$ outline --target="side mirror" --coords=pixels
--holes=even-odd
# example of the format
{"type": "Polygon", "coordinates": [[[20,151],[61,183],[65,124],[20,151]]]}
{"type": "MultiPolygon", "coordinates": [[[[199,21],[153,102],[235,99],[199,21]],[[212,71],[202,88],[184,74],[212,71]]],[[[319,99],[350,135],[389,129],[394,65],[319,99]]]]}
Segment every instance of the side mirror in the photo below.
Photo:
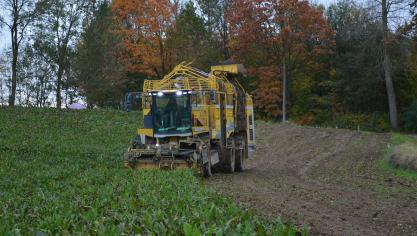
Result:
{"type": "Polygon", "coordinates": [[[131,93],[127,93],[125,97],[125,108],[127,112],[130,112],[132,108],[131,99],[131,93]]]}
{"type": "Polygon", "coordinates": [[[142,93],[140,92],[129,92],[125,94],[124,106],[126,111],[129,112],[133,110],[140,110],[141,108],[141,99],[142,93]]]}

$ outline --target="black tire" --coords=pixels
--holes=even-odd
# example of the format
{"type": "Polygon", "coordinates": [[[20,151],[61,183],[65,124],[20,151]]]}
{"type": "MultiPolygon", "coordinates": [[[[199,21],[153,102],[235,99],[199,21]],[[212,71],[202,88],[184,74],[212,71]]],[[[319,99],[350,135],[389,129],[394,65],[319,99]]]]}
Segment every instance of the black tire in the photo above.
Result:
{"type": "Polygon", "coordinates": [[[208,161],[207,163],[203,164],[202,169],[202,171],[203,177],[207,178],[212,176],[212,173],[211,158],[208,156],[210,152],[210,149],[208,148],[204,148],[202,151],[201,155],[207,155],[208,161]]]}
{"type": "Polygon", "coordinates": [[[235,169],[237,172],[241,172],[244,171],[245,167],[245,161],[247,158],[248,148],[247,146],[245,137],[238,137],[236,141],[236,155],[235,153],[236,159],[235,164],[235,169]]]}
{"type": "Polygon", "coordinates": [[[125,168],[130,168],[132,167],[131,162],[132,164],[132,159],[130,155],[129,154],[130,147],[125,153],[123,157],[124,165],[125,168]]]}
{"type": "Polygon", "coordinates": [[[134,136],[131,140],[131,148],[136,149],[140,148],[144,148],[144,143],[143,145],[140,137],[141,136],[136,135],[138,136],[134,136]]]}
{"type": "Polygon", "coordinates": [[[222,173],[224,168],[223,169],[224,164],[224,160],[223,155],[224,155],[220,147],[216,143],[216,145],[211,146],[212,150],[217,152],[219,157],[219,162],[214,165],[212,165],[212,173],[222,173]]]}
{"type": "Polygon", "coordinates": [[[228,145],[231,148],[226,148],[225,150],[226,154],[225,156],[225,160],[223,164],[223,168],[225,173],[233,173],[235,170],[235,164],[236,166],[235,159],[235,144],[233,138],[228,145]]]}

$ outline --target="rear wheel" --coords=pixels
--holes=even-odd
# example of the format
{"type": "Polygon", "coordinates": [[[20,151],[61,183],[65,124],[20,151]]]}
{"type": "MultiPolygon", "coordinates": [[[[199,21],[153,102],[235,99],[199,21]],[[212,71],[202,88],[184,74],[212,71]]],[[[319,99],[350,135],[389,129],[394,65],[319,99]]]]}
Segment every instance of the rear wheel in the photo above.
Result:
{"type": "Polygon", "coordinates": [[[238,172],[242,172],[245,168],[245,161],[247,157],[247,146],[245,137],[240,137],[236,139],[236,162],[235,170],[238,172]]]}
{"type": "Polygon", "coordinates": [[[223,167],[225,173],[233,173],[235,170],[235,144],[234,139],[230,139],[230,140],[227,146],[226,151],[225,159],[223,167]]]}
{"type": "Polygon", "coordinates": [[[205,164],[203,164],[202,168],[202,172],[203,176],[207,178],[212,176],[212,172],[211,159],[209,155],[210,151],[210,150],[207,146],[205,149],[204,147],[201,154],[204,161],[205,160],[209,159],[208,160],[205,164]]]}

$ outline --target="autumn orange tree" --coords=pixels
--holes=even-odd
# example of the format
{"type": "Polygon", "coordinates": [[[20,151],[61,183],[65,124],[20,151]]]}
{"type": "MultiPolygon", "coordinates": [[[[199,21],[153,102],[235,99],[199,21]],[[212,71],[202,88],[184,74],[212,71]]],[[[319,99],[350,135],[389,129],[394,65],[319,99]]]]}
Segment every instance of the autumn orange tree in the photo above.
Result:
{"type": "Polygon", "coordinates": [[[176,10],[176,4],[172,4],[169,0],[149,0],[145,1],[137,0],[114,0],[112,7],[115,18],[119,25],[117,32],[123,39],[124,45],[126,50],[124,59],[127,67],[130,72],[137,73],[144,73],[149,76],[161,78],[165,75],[170,67],[172,52],[166,47],[166,35],[169,29],[173,26],[176,10]]]}
{"type": "MultiPolygon", "coordinates": [[[[259,76],[258,88],[255,92],[255,102],[260,113],[275,119],[282,115],[282,108],[289,104],[286,94],[292,94],[294,98],[291,104],[310,102],[297,100],[297,96],[292,89],[297,82],[305,83],[309,85],[315,83],[307,83],[315,79],[314,76],[328,68],[323,58],[330,54],[333,43],[332,38],[333,33],[323,16],[322,10],[311,6],[308,1],[288,0],[275,1],[271,0],[236,0],[231,3],[230,10],[227,17],[230,25],[231,37],[230,45],[234,58],[246,64],[249,68],[262,67],[262,74],[257,70],[248,70],[258,73],[254,76],[259,76]],[[272,97],[271,92],[277,93],[272,97]],[[303,78],[300,82],[297,78],[303,78]]],[[[297,86],[303,89],[302,93],[307,90],[312,91],[313,87],[297,86]]],[[[303,98],[309,100],[314,99],[304,96],[303,98]]]]}

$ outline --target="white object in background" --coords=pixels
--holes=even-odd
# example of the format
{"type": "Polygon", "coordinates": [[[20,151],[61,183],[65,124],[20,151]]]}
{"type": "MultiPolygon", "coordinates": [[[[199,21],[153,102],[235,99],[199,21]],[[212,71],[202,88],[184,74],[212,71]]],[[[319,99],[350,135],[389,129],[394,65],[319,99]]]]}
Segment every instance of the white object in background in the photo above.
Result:
{"type": "Polygon", "coordinates": [[[71,103],[68,107],[69,109],[80,110],[88,108],[84,105],[79,103],[74,103],[72,105],[71,103]]]}

